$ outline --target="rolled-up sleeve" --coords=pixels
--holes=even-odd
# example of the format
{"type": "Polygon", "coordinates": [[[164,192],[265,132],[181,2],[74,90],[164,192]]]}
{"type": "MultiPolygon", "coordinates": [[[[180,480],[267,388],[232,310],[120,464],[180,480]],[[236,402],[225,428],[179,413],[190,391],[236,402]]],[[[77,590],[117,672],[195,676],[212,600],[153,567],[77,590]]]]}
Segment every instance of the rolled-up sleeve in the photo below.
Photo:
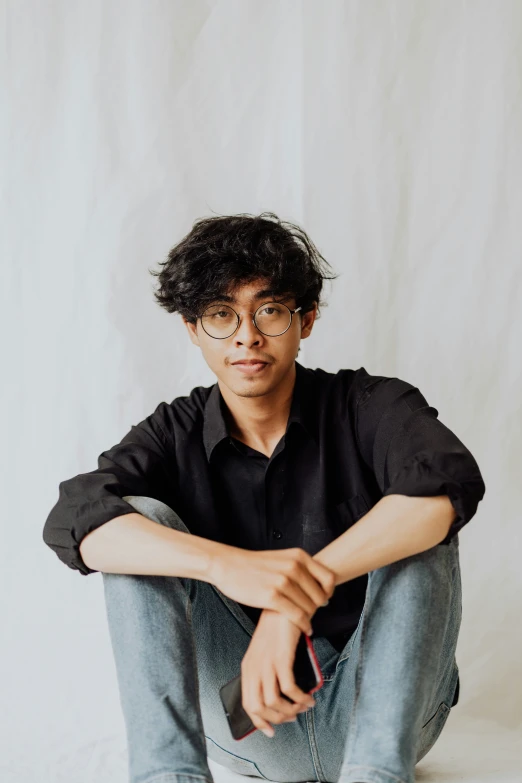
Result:
{"type": "Polygon", "coordinates": [[[457,515],[445,539],[441,542],[446,544],[476,513],[478,504],[485,494],[485,485],[477,463],[470,451],[454,433],[438,419],[438,410],[429,404],[418,388],[401,379],[369,375],[363,368],[359,379],[361,386],[356,407],[356,431],[359,448],[366,463],[374,472],[376,480],[383,495],[400,494],[411,496],[427,496],[448,495],[457,515]]]}
{"type": "Polygon", "coordinates": [[[132,427],[118,444],[100,454],[98,458],[98,468],[90,472],[78,475],[60,482],[58,489],[59,495],[45,522],[43,530],[43,540],[67,566],[86,575],[96,572],[84,563],[79,548],[82,539],[89,533],[115,517],[134,512],[135,508],[121,498],[130,495],[143,495],[171,502],[169,488],[174,478],[169,441],[161,423],[168,409],[168,404],[162,401],[151,415],[132,427]]]}

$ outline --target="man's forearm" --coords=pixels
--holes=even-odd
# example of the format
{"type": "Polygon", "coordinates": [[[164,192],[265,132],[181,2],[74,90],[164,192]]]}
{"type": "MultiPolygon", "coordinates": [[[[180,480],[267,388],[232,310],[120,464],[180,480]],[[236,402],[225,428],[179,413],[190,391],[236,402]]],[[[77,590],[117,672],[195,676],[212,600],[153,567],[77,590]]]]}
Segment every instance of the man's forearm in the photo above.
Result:
{"type": "Polygon", "coordinates": [[[344,533],[313,556],[317,560],[336,573],[336,586],[383,566],[433,547],[445,538],[456,515],[455,511],[448,496],[444,495],[432,497],[413,497],[401,495],[390,495],[384,497],[367,513],[344,533]]]}
{"type": "Polygon", "coordinates": [[[209,570],[212,559],[224,548],[223,544],[160,524],[135,511],[110,520],[84,537],[80,545],[80,553],[86,565],[94,570],[109,573],[141,575],[158,575],[188,577],[206,581],[210,581],[209,570]]]}

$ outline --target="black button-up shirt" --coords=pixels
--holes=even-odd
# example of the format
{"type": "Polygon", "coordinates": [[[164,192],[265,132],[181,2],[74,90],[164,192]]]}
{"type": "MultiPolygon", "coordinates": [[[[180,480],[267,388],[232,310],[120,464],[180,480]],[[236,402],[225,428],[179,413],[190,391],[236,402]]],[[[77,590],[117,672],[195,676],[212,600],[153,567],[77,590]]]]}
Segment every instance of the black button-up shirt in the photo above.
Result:
{"type": "MultiPolygon", "coordinates": [[[[438,410],[429,405],[418,388],[400,378],[370,375],[363,366],[359,370],[342,369],[335,373],[305,368],[296,361],[296,378],[286,431],[269,457],[228,435],[226,406],[217,383],[209,387],[197,387],[187,396],[160,403],[152,414],[131,428],[121,441],[98,457],[98,469],[60,482],[58,500],[46,519],[42,538],[66,565],[86,575],[94,572],[82,560],[78,545],[86,535],[114,517],[136,511],[122,496],[143,495],[161,500],[175,510],[193,534],[254,551],[300,547],[313,556],[360,519],[384,495],[434,496],[448,494],[457,514],[443,546],[473,517],[486,488],[474,457],[454,433],[438,420],[438,410]]],[[[339,650],[357,626],[363,607],[368,578],[366,574],[337,586],[327,606],[318,608],[312,619],[314,636],[326,636],[339,650]]],[[[256,622],[262,609],[241,604],[245,612],[256,622]]]]}

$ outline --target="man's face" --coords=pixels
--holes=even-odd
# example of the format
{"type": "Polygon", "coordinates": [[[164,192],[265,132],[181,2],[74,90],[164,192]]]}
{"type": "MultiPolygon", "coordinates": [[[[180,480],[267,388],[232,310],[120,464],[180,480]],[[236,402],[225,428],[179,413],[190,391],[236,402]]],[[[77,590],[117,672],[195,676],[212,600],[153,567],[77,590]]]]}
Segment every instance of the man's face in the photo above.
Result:
{"type": "MultiPolygon", "coordinates": [[[[281,302],[292,310],[296,307],[295,297],[291,296],[274,296],[262,292],[269,288],[269,280],[260,280],[242,285],[226,294],[231,298],[216,298],[212,305],[225,304],[234,309],[240,315],[240,326],[232,336],[222,339],[215,339],[204,331],[199,317],[196,325],[190,324],[183,318],[192,342],[200,347],[207,364],[221,382],[239,396],[262,396],[273,390],[291,369],[297,356],[300,340],[309,336],[316,316],[316,308],[302,316],[300,312],[293,315],[291,325],[283,334],[276,336],[266,336],[259,331],[252,321],[253,314],[260,306],[270,302],[281,302]],[[255,359],[265,363],[258,368],[248,369],[237,362],[245,359],[255,359]]],[[[236,325],[233,321],[232,328],[236,325]]]]}

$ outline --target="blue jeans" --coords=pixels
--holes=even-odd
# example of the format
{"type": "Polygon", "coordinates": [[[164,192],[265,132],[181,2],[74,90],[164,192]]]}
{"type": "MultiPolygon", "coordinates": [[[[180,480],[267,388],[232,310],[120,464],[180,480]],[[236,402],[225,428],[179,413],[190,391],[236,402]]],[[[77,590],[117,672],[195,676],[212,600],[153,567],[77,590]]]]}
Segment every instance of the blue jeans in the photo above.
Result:
{"type": "MultiPolygon", "coordinates": [[[[126,728],[130,783],[213,783],[208,757],[237,773],[280,782],[318,781],[328,783],[415,783],[414,767],[438,739],[450,712],[459,672],[454,655],[462,616],[458,533],[448,545],[440,545],[370,572],[364,608],[358,626],[340,654],[323,636],[312,640],[326,682],[314,695],[317,704],[292,722],[274,724],[275,736],[271,739],[259,730],[241,740],[233,740],[219,696],[219,687],[239,673],[241,662],[256,626],[239,605],[209,583],[191,578],[103,573],[104,593],[121,703],[126,728]]],[[[142,496],[124,497],[141,514],[170,528],[190,532],[176,513],[161,501],[142,496]]]]}

